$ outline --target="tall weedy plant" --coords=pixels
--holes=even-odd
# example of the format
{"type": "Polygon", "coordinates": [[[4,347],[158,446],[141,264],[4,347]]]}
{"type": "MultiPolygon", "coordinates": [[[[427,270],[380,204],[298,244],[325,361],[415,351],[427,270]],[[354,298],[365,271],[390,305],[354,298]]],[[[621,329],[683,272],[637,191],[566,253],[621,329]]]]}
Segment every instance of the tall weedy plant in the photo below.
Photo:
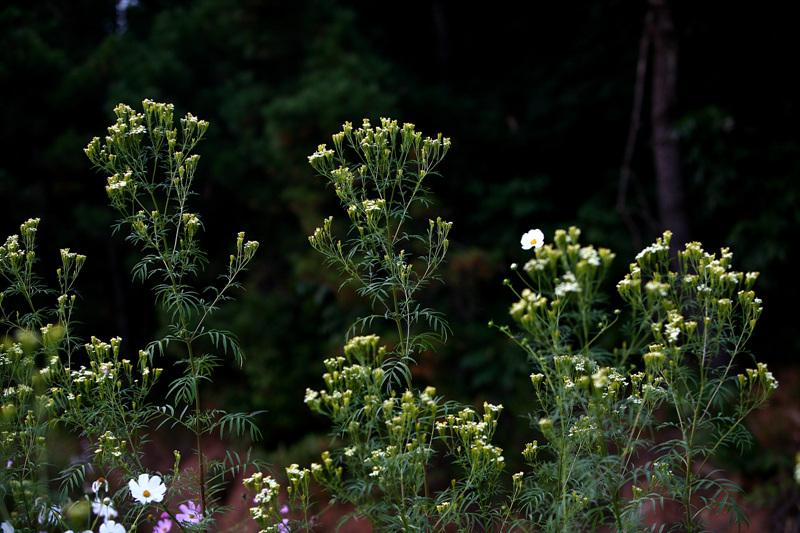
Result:
{"type": "Polygon", "coordinates": [[[507,517],[507,509],[494,505],[502,488],[497,481],[504,468],[503,451],[491,443],[502,406],[485,404],[482,412],[440,399],[432,386],[420,391],[412,388],[410,366],[433,341],[446,338],[449,329],[440,313],[419,304],[418,293],[433,281],[448,249],[451,224],[437,217],[417,231],[413,218],[416,206],[428,206],[430,199],[426,186],[451,144],[447,137],[425,138],[412,125],[384,119],[375,127],[366,119],[359,129],[345,122],[342,131],[333,135],[333,149],[321,145],[308,161],[332,186],[348,218],[344,237],[337,237],[332,216],[309,237],[310,244],[344,275],[344,284],[352,284],[370,303],[374,313],[358,319],[349,332],[343,354],[325,359],[324,390],[307,390],[305,401],[312,410],[331,419],[336,446],[322,455],[322,462],[303,469],[294,464],[287,469],[289,502],[301,509],[305,519],[286,524],[277,509],[278,484],[260,474],[245,483],[257,493],[253,514],[267,531],[280,531],[280,527],[308,528],[308,479],[313,477],[326,488],[333,500],[355,505],[355,514],[368,518],[380,531],[441,530],[451,523],[464,530],[497,526],[507,517]],[[430,464],[448,456],[457,474],[448,487],[431,487],[430,464]],[[389,346],[384,346],[377,335],[355,336],[376,325],[376,321],[385,321],[395,333],[389,346]]]}
{"type": "Polygon", "coordinates": [[[54,382],[58,383],[78,351],[80,340],[75,336],[73,314],[76,298],[74,286],[86,258],[67,249],[60,250],[61,265],[56,272],[57,288],[49,288],[35,269],[38,260],[36,238],[40,219],[34,218],[23,223],[18,234],[10,235],[0,247],[0,274],[4,283],[0,292],[0,325],[2,329],[0,341],[0,388],[2,392],[2,404],[0,416],[0,455],[4,463],[0,469],[0,514],[7,522],[12,518],[19,528],[46,528],[60,521],[61,509],[56,503],[63,499],[67,486],[63,484],[61,494],[52,496],[48,482],[52,473],[48,465],[47,438],[58,419],[60,404],[79,401],[80,392],[70,387],[50,387],[54,382]]]}
{"type": "MultiPolygon", "coordinates": [[[[323,454],[321,465],[287,467],[289,501],[303,510],[304,517],[290,526],[308,529],[309,477],[315,477],[336,500],[349,503],[381,530],[496,530],[577,531],[609,527],[631,532],[653,526],[642,519],[645,505],[671,501],[684,508],[684,520],[663,525],[675,530],[698,530],[705,510],[723,508],[737,512],[732,494],[736,486],[702,468],[723,445],[745,443],[744,416],[764,403],[777,384],[761,362],[738,376],[732,375],[761,310],[750,288],[757,275],[731,271],[729,251],[723,250],[719,259],[693,243],[680,253],[677,272],[670,269],[669,233],[639,254],[618,289],[627,310],[609,310],[605,282],[614,254],[606,249],[580,245],[578,228],[557,231],[551,245],[537,229],[523,236],[523,248],[535,250],[535,257],[516,270],[524,286],[517,294],[509,313],[520,329],[500,328],[528,354],[536,403],[529,416],[539,437],[519,449],[531,471],[512,474],[508,492],[501,477],[505,462],[501,450],[491,443],[502,406],[484,405],[483,413],[437,398],[432,387],[420,392],[411,388],[409,366],[433,333],[443,337],[448,330],[440,315],[417,304],[415,294],[430,279],[445,256],[450,223],[430,219],[427,234],[409,231],[412,203],[424,201],[424,180],[449,146],[446,139],[422,139],[412,126],[384,120],[375,128],[367,121],[355,131],[348,122],[333,138],[333,150],[321,145],[308,161],[332,185],[349,219],[347,238],[337,237],[331,217],[308,239],[378,311],[355,322],[342,355],[326,359],[325,390],[307,390],[305,401],[311,409],[330,418],[339,447],[323,454]],[[448,456],[456,474],[449,487],[431,490],[427,469],[448,456]],[[355,336],[378,320],[387,320],[396,332],[394,347],[383,347],[377,335],[355,336]]],[[[259,473],[245,483],[257,493],[253,514],[268,531],[279,531],[291,522],[278,512],[278,482],[259,473]]]]}
{"type": "Polygon", "coordinates": [[[742,423],[752,411],[764,405],[779,385],[764,363],[758,362],[745,348],[762,313],[762,303],[752,289],[758,276],[756,272],[743,273],[732,269],[733,254],[725,247],[717,254],[705,252],[699,243],[693,241],[677,254],[677,269],[673,270],[669,259],[670,233],[666,232],[663,237],[637,255],[636,262],[630,265],[630,272],[618,285],[620,294],[650,333],[651,343],[643,357],[646,371],[660,379],[664,404],[673,416],[658,427],[671,437],[654,447],[660,458],[653,464],[652,483],[661,493],[679,504],[683,510],[682,527],[691,532],[701,530],[703,512],[720,510],[730,511],[738,521],[745,519],[733,496],[740,489],[717,472],[708,468],[710,460],[724,447],[744,448],[751,443],[750,434],[742,423]],[[755,367],[743,367],[750,362],[755,367]]]}
{"type": "MultiPolygon", "coordinates": [[[[227,267],[217,284],[198,288],[198,278],[208,261],[198,239],[203,226],[200,215],[190,210],[193,183],[200,156],[193,153],[210,124],[188,113],[175,124],[172,105],[143,100],[143,113],[121,104],[114,109],[117,119],[104,139],[94,138],[85,149],[86,155],[97,168],[108,175],[106,189],[112,205],[120,216],[116,230],[127,234],[125,238],[144,253],[132,271],[135,280],[152,283],[157,303],[167,314],[169,322],[163,337],[150,343],[139,355],[140,365],[145,373],[151,360],[177,356],[176,364],[181,370],[168,386],[169,403],[152,407],[161,427],[182,428],[194,434],[198,463],[197,482],[188,484],[189,490],[198,494],[198,501],[190,506],[196,511],[198,528],[207,528],[219,506],[214,496],[222,487],[223,476],[242,467],[239,457],[232,454],[222,461],[209,461],[203,450],[203,439],[210,435],[258,438],[259,432],[251,414],[233,413],[203,407],[201,385],[212,381],[214,372],[222,363],[224,356],[231,356],[238,365],[243,365],[244,355],[235,336],[231,332],[208,327],[208,320],[223,302],[230,300],[230,291],[241,287],[238,279],[255,255],[259,243],[246,240],[243,231],[236,236],[227,267]]],[[[142,473],[141,448],[133,441],[127,454],[142,473]]],[[[128,428],[145,432],[148,426],[141,424],[128,428]]],[[[182,480],[172,477],[176,490],[182,480]]],[[[179,473],[177,456],[174,475],[179,473]]],[[[142,402],[133,402],[140,410],[142,402]]],[[[136,473],[128,467],[128,474],[136,473]]]]}
{"type": "Polygon", "coordinates": [[[439,312],[420,305],[417,299],[420,291],[438,278],[437,271],[448,250],[448,235],[452,224],[439,218],[428,221],[427,231],[423,233],[410,226],[412,212],[416,207],[429,205],[430,199],[427,184],[437,176],[436,169],[450,148],[450,140],[439,135],[435,138],[423,138],[410,122],[399,126],[396,121],[382,119],[380,126],[374,127],[366,119],[361,128],[354,129],[350,123],[345,123],[341,132],[333,135],[333,150],[322,145],[308,159],[313,168],[331,184],[350,220],[351,227],[344,242],[335,237],[332,230],[333,218],[328,217],[309,239],[310,244],[346,277],[343,284],[352,284],[361,296],[368,298],[375,312],[357,320],[348,333],[348,337],[372,325],[374,320],[381,319],[391,322],[397,334],[395,347],[385,355],[387,378],[398,384],[410,385],[409,364],[414,361],[414,356],[430,346],[432,341],[446,338],[448,331],[447,323],[439,312]]]}
{"type": "Polygon", "coordinates": [[[570,531],[596,528],[609,516],[614,516],[617,527],[624,530],[623,506],[619,495],[630,474],[624,459],[637,449],[642,425],[648,421],[652,402],[640,393],[645,381],[638,377],[632,382],[625,366],[626,352],[612,353],[599,342],[604,333],[615,324],[618,314],[604,309],[603,281],[615,255],[608,250],[579,245],[579,229],[556,231],[554,243],[542,246],[544,237],[536,237],[536,257],[522,267],[512,266],[525,286],[520,292],[507,281],[519,300],[511,306],[510,315],[522,330],[518,335],[505,325],[500,329],[517,342],[527,354],[534,371],[530,376],[537,402],[536,408],[529,417],[544,438],[526,444],[522,454],[532,470],[524,479],[525,490],[521,499],[523,515],[529,527],[553,531],[570,531]]]}
{"type": "Polygon", "coordinates": [[[215,496],[224,486],[224,476],[243,470],[250,462],[232,452],[222,460],[209,460],[203,452],[203,440],[211,435],[258,438],[259,433],[251,415],[204,408],[201,398],[202,384],[210,381],[226,355],[242,365],[243,353],[233,333],[208,327],[207,320],[239,285],[238,279],[253,258],[259,244],[239,232],[220,283],[200,289],[196,286],[207,259],[198,239],[203,224],[199,216],[188,209],[199,156],[193,152],[209,126],[189,113],[175,125],[172,105],[144,100],[142,113],[122,104],[115,108],[117,119],[103,140],[94,137],[84,151],[95,166],[108,175],[106,191],[120,218],[116,228],[144,253],[132,272],[138,281],[152,283],[158,304],[170,319],[164,335],[129,360],[119,337],[106,342],[93,337],[83,346],[74,331],[75,283],[86,258],[67,249],[61,250],[61,265],[57,272],[58,287],[50,290],[35,273],[38,219],[27,220],[0,248],[0,274],[6,283],[0,293],[2,416],[0,420],[0,454],[6,465],[0,472],[0,509],[3,532],[99,528],[100,533],[124,533],[127,527],[135,531],[143,517],[155,521],[148,510],[162,516],[155,529],[208,530],[222,507],[215,496]],[[182,472],[177,450],[172,472],[149,475],[143,447],[155,429],[185,429],[196,437],[197,475],[182,472]],[[47,460],[47,441],[56,426],[88,441],[91,453],[71,465],[56,478],[47,460]],[[177,356],[178,375],[169,384],[166,404],[154,401],[151,393],[163,371],[153,361],[166,361],[177,356]],[[96,476],[87,495],[84,483],[89,472],[96,476]],[[186,499],[176,510],[172,505],[177,497],[186,499]]]}
{"type": "Polygon", "coordinates": [[[525,526],[548,531],[576,531],[610,525],[623,532],[645,528],[641,511],[645,503],[673,502],[683,509],[683,521],[664,525],[673,530],[700,531],[704,511],[725,509],[737,520],[744,519],[732,495],[739,489],[716,472],[708,473],[707,464],[723,446],[746,446],[749,435],[742,423],[748,414],[765,403],[778,384],[762,362],[736,375],[746,353],[745,346],[761,313],[761,303],[751,290],[758,274],[732,271],[730,251],[723,249],[718,256],[704,252],[698,243],[690,243],[677,256],[677,270],[672,269],[669,251],[669,232],[640,253],[617,288],[627,308],[625,327],[614,328],[621,311],[608,312],[602,289],[605,275],[614,255],[609,250],[579,245],[579,229],[557,230],[552,244],[534,243],[535,255],[521,270],[512,264],[524,286],[509,312],[521,330],[517,334],[504,325],[501,329],[525,350],[535,371],[530,375],[538,404],[530,416],[543,441],[528,443],[523,454],[533,470],[525,476],[520,515],[525,526]],[[611,329],[625,340],[612,351],[604,338],[611,329]]]}

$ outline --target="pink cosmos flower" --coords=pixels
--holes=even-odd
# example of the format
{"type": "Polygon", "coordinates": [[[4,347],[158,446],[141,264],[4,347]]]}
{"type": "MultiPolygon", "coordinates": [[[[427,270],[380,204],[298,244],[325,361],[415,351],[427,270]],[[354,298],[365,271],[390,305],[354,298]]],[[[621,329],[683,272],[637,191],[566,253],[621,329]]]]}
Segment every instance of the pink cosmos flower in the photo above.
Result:
{"type": "Polygon", "coordinates": [[[173,523],[168,513],[164,512],[161,514],[161,518],[153,529],[153,533],[167,533],[171,530],[173,523]]]}
{"type": "MultiPolygon", "coordinates": [[[[277,524],[278,533],[290,533],[291,530],[288,525],[290,520],[287,518],[283,518],[280,523],[277,524]]],[[[286,515],[290,512],[288,506],[284,504],[279,510],[281,515],[286,515]]]]}
{"type": "Polygon", "coordinates": [[[188,501],[184,504],[179,505],[180,512],[175,515],[176,520],[183,523],[199,523],[201,520],[202,511],[200,507],[196,505],[193,501],[188,501]]]}

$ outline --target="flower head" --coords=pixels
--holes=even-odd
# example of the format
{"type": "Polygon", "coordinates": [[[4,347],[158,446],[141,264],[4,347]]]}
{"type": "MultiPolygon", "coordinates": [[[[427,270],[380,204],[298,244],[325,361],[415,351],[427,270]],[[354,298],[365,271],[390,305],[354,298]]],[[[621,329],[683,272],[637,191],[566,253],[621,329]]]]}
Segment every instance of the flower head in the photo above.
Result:
{"type": "Polygon", "coordinates": [[[544,243],[544,235],[542,231],[538,229],[531,229],[523,234],[520,241],[523,250],[528,250],[532,248],[539,249],[544,243]]]}
{"type": "Polygon", "coordinates": [[[92,503],[92,509],[93,513],[101,517],[106,521],[117,517],[118,513],[114,508],[113,504],[109,498],[105,498],[101,501],[98,497],[92,503]]]}
{"type": "Polygon", "coordinates": [[[0,524],[0,530],[2,530],[2,533],[14,533],[15,530],[11,523],[7,521],[5,521],[0,524]]]}
{"type": "MultiPolygon", "coordinates": [[[[291,530],[289,526],[289,519],[285,517],[277,524],[277,529],[278,533],[289,533],[291,530]]],[[[289,507],[284,504],[279,510],[280,515],[288,515],[289,511],[289,507]]]]}
{"type": "Polygon", "coordinates": [[[164,512],[154,528],[152,533],[167,533],[171,530],[173,523],[168,513],[164,512]]]}
{"type": "Polygon", "coordinates": [[[96,494],[102,490],[108,493],[109,485],[107,479],[103,477],[100,477],[92,483],[92,491],[96,494]]]}
{"type": "Polygon", "coordinates": [[[99,533],[126,533],[126,530],[124,526],[112,520],[109,520],[100,525],[99,533]]]}
{"type": "Polygon", "coordinates": [[[129,482],[129,489],[132,497],[140,503],[145,504],[152,502],[161,502],[166,491],[166,487],[159,476],[151,476],[143,472],[136,480],[131,479],[129,482]]]}
{"type": "Polygon", "coordinates": [[[178,522],[185,523],[199,523],[201,520],[202,510],[192,501],[188,501],[184,504],[179,505],[180,514],[179,512],[175,516],[178,522]]]}

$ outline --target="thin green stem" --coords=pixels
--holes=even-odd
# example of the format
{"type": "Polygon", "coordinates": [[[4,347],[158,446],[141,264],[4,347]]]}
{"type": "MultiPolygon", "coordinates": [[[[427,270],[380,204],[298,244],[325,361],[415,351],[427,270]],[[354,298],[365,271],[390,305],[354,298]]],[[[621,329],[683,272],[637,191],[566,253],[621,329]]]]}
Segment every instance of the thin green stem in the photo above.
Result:
{"type": "Polygon", "coordinates": [[[193,379],[195,418],[195,425],[194,429],[199,466],[199,484],[201,499],[202,513],[207,512],[206,488],[205,473],[205,459],[202,446],[202,436],[201,415],[202,411],[199,387],[199,373],[196,367],[191,342],[187,340],[186,344],[189,358],[189,362],[193,375],[193,379]]]}

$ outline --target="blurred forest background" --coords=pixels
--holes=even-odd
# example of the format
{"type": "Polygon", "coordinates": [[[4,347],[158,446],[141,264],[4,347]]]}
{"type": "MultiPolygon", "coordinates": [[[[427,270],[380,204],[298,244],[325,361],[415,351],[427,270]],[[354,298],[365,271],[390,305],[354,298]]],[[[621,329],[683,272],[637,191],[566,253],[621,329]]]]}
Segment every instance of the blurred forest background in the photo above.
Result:
{"type": "Polygon", "coordinates": [[[138,107],[143,98],[174,102],[177,114],[189,111],[212,123],[202,154],[193,209],[204,215],[212,278],[223,267],[236,230],[263,243],[241,301],[226,308],[215,320],[238,334],[249,358],[244,370],[231,369],[212,390],[213,401],[234,408],[269,411],[259,419],[265,438],[257,447],[272,460],[307,461],[327,443],[323,421],[310,416],[303,402],[304,388],[319,386],[323,357],[341,350],[344,332],[363,304],[350,290],[338,291],[339,277],[325,269],[305,239],[327,214],[340,215],[333,193],[317,178],[305,159],[345,121],[388,116],[414,123],[426,134],[443,133],[454,141],[435,186],[436,212],[454,223],[445,283],[428,296],[448,317],[455,334],[434,354],[426,354],[416,369],[420,384],[431,383],[450,398],[466,402],[499,401],[508,407],[500,441],[518,442],[531,431],[518,415],[532,398],[523,354],[486,326],[488,319],[504,322],[511,297],[500,286],[510,263],[528,258],[519,248],[519,235],[540,226],[549,237],[557,226],[581,225],[585,240],[617,251],[616,280],[639,247],[670,226],[685,240],[701,240],[708,249],[732,246],[736,268],[762,272],[757,288],[766,309],[752,348],[774,370],[782,385],[769,410],[749,421],[757,443],[722,466],[745,487],[751,512],[797,527],[799,493],[792,479],[795,452],[800,448],[800,342],[795,321],[800,300],[796,238],[800,189],[800,83],[794,73],[799,42],[795,18],[774,7],[718,1],[499,2],[474,4],[443,1],[368,2],[223,0],[31,1],[4,2],[0,8],[0,234],[9,235],[26,218],[39,215],[44,272],[54,270],[60,246],[89,255],[81,285],[84,335],[122,336],[131,352],[146,344],[163,324],[149,293],[132,282],[129,271],[136,254],[120,237],[111,238],[112,213],[104,193],[105,177],[95,174],[81,150],[93,136],[103,134],[118,101],[138,107]]]}

